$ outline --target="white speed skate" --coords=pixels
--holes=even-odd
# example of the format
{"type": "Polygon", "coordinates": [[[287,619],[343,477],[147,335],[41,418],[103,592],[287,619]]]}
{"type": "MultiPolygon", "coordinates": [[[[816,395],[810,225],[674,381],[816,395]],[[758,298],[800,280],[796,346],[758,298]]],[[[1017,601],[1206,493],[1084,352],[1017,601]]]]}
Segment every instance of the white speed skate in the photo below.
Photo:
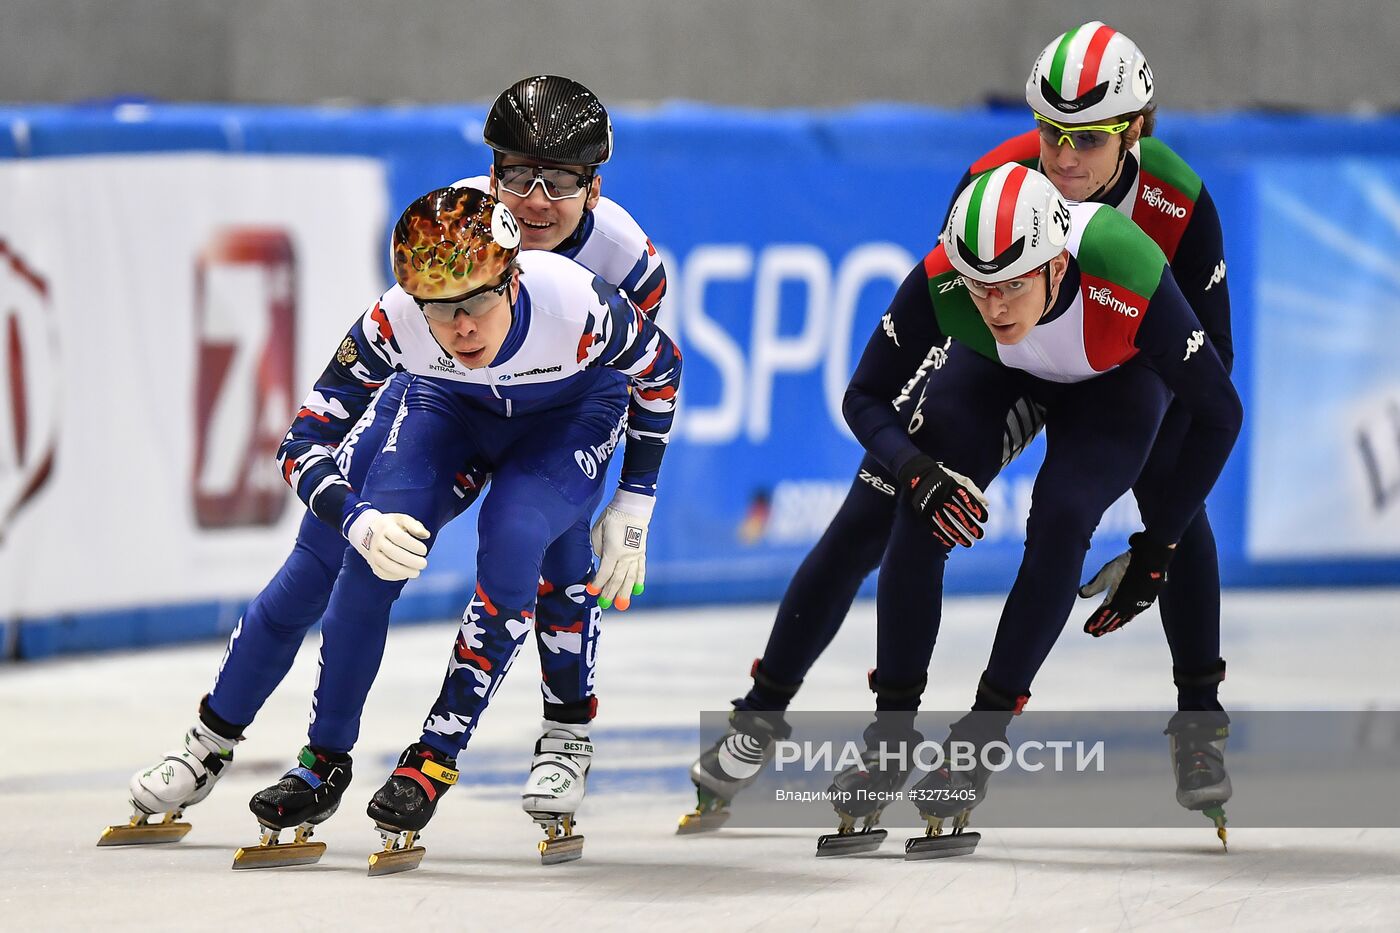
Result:
{"type": "Polygon", "coordinates": [[[574,815],[585,796],[586,777],[594,751],[585,725],[562,723],[544,720],[542,735],[536,744],[530,772],[522,792],[522,809],[545,830],[547,838],[539,843],[542,864],[548,865],[579,859],[582,854],[584,837],[575,833],[574,815]]]}
{"type": "Polygon", "coordinates": [[[128,788],[133,814],[127,824],[107,827],[98,841],[98,846],[147,844],[179,841],[190,831],[191,824],[179,821],[184,809],[205,799],[232,762],[232,754],[238,740],[223,738],[198,721],[185,735],[183,745],[165,755],[161,761],[132,775],[128,788]],[[159,814],[162,818],[154,824],[149,820],[159,814]]]}

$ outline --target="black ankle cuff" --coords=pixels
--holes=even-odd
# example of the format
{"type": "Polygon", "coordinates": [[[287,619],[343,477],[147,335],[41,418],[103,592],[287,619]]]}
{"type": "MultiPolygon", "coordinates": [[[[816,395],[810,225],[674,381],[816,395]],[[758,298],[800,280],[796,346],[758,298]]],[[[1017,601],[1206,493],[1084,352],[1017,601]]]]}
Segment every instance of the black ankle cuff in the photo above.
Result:
{"type": "Polygon", "coordinates": [[[336,751],[332,751],[320,746],[308,744],[306,747],[316,756],[332,764],[345,764],[351,762],[351,757],[348,752],[336,751]]]}
{"type": "Polygon", "coordinates": [[[974,703],[972,709],[979,712],[986,711],[1008,712],[1018,716],[1032,695],[1027,690],[1023,695],[1002,689],[989,681],[985,671],[980,678],[974,703]]]}
{"type": "Polygon", "coordinates": [[[207,693],[201,700],[199,705],[198,716],[202,724],[221,737],[231,741],[241,740],[248,724],[234,724],[217,715],[209,705],[207,693]]]}
{"type": "Polygon", "coordinates": [[[894,712],[898,711],[911,712],[917,710],[927,685],[927,676],[914,683],[908,684],[891,684],[883,682],[879,677],[876,668],[867,672],[867,683],[869,688],[876,696],[876,710],[882,712],[894,712]]]}
{"type": "Polygon", "coordinates": [[[1223,682],[1226,676],[1226,661],[1222,658],[1218,658],[1203,670],[1195,671],[1189,671],[1173,666],[1173,678],[1175,685],[1179,688],[1188,688],[1211,687],[1223,682]]]}
{"type": "Polygon", "coordinates": [[[756,689],[775,698],[790,702],[802,685],[802,680],[790,684],[777,681],[770,677],[762,668],[761,659],[755,659],[752,664],[750,673],[756,689]]]}
{"type": "Polygon", "coordinates": [[[566,704],[553,703],[546,700],[543,704],[544,718],[551,721],[572,724],[588,724],[596,717],[597,709],[597,697],[591,695],[575,702],[566,704]]]}

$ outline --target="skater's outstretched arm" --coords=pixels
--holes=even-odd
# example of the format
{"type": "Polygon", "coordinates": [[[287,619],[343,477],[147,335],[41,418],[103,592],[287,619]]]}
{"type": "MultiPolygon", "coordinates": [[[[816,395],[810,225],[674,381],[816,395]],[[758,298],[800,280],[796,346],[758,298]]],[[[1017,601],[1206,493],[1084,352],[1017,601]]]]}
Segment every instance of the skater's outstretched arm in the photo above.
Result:
{"type": "Polygon", "coordinates": [[[375,393],[396,370],[401,350],[382,300],[376,303],[353,325],[301,407],[278,452],[277,461],[285,480],[315,516],[345,534],[356,517],[369,506],[361,501],[336,462],[334,451],[372,402],[375,393]]]}

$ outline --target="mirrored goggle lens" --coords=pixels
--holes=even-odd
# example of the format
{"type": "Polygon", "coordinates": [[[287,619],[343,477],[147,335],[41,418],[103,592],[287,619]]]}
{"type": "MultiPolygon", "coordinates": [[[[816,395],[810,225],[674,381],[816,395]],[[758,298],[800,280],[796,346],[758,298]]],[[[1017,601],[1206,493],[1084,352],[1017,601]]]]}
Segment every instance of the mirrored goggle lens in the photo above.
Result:
{"type": "Polygon", "coordinates": [[[1092,150],[1103,147],[1115,135],[1103,130],[1064,130],[1050,124],[1040,123],[1039,128],[1040,137],[1052,145],[1057,146],[1067,141],[1074,150],[1092,150]]]}
{"type": "Polygon", "coordinates": [[[452,301],[439,301],[435,302],[419,301],[417,303],[427,317],[439,323],[451,323],[459,310],[471,317],[479,317],[488,311],[499,297],[504,294],[507,283],[503,282],[497,287],[476,293],[466,298],[452,301]]]}
{"type": "Polygon", "coordinates": [[[562,200],[578,197],[585,191],[591,181],[591,177],[560,168],[550,168],[527,165],[496,167],[496,176],[502,188],[517,197],[527,197],[537,184],[543,185],[545,196],[552,200],[562,200]]]}

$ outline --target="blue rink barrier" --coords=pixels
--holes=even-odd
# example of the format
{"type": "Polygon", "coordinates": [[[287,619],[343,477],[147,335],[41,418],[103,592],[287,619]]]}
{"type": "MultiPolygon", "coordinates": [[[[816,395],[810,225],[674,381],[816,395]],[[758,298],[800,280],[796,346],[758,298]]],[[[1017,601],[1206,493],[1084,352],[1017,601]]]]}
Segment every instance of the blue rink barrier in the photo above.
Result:
{"type": "MultiPolygon", "coordinates": [[[[646,605],[775,600],[851,482],[861,451],[840,423],[839,395],[898,281],[934,243],[953,188],[971,160],[1030,125],[1023,112],[947,111],[878,104],[839,111],[755,111],[675,103],[653,110],[615,114],[616,156],[604,169],[604,191],[637,217],[667,261],[670,286],[660,321],[682,344],[686,358],[683,410],[666,461],[651,535],[646,605]]],[[[1203,176],[1224,222],[1237,356],[1234,378],[1247,409],[1244,433],[1209,503],[1227,587],[1400,584],[1400,205],[1400,118],[1166,113],[1157,132],[1203,176]]],[[[0,107],[0,160],[35,160],[107,154],[198,152],[343,155],[382,161],[394,210],[430,188],[486,170],[490,154],[479,141],[484,108],[456,106],[358,109],[123,104],[116,107],[0,107]]],[[[19,656],[146,645],[226,633],[241,604],[190,599],[189,603],[11,622],[0,643],[19,656]]],[[[1024,510],[1042,445],[1038,443],[993,485],[993,522],[987,540],[953,557],[946,580],[949,593],[1005,593],[1021,556],[1024,510]]],[[[395,610],[401,620],[457,616],[469,592],[476,533],[469,519],[446,532],[427,576],[454,573],[419,594],[410,586],[395,610]]],[[[1130,504],[1105,517],[1086,570],[1120,550],[1136,519],[1130,504]]]]}

